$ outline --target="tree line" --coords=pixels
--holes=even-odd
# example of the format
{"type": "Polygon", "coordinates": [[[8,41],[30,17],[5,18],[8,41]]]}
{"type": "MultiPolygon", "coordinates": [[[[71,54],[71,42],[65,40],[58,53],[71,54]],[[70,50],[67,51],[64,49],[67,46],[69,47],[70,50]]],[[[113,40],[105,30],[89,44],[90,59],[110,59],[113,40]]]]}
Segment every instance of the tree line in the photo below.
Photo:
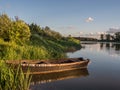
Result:
{"type": "Polygon", "coordinates": [[[100,35],[101,41],[109,41],[120,42],[120,32],[117,32],[112,35],[110,34],[102,34],[100,35]]]}

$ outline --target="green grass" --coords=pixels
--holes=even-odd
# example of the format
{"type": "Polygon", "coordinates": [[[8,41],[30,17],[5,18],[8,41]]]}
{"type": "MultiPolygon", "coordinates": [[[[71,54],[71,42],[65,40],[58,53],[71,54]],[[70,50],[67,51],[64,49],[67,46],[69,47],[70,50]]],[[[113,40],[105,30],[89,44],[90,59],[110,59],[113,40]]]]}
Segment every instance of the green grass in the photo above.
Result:
{"type": "Polygon", "coordinates": [[[1,45],[0,43],[0,59],[5,60],[21,60],[25,59],[30,60],[36,60],[40,59],[39,60],[43,59],[47,59],[60,58],[64,56],[64,54],[61,48],[59,48],[56,44],[51,42],[51,44],[49,41],[50,45],[46,46],[40,45],[42,46],[30,45],[25,44],[24,46],[16,45],[11,45],[7,44],[1,45]],[[53,45],[55,46],[52,46],[53,45]]]}
{"type": "Polygon", "coordinates": [[[29,90],[29,89],[31,78],[30,74],[29,73],[29,69],[28,72],[25,74],[24,74],[20,66],[17,67],[17,69],[14,69],[14,66],[8,67],[8,65],[4,62],[6,61],[0,60],[0,90],[29,90]]]}
{"type": "Polygon", "coordinates": [[[5,42],[1,40],[0,41],[0,59],[3,60],[24,60],[22,59],[30,60],[34,60],[49,59],[57,59],[66,57],[65,51],[69,51],[73,50],[73,51],[80,48],[80,43],[77,42],[72,40],[73,39],[63,40],[52,40],[44,38],[45,39],[43,39],[39,37],[34,37],[34,40],[33,38],[32,42],[25,43],[22,45],[17,44],[14,42],[5,42]]]}
{"type": "Polygon", "coordinates": [[[66,57],[65,52],[68,51],[72,51],[72,50],[74,51],[81,48],[80,43],[80,41],[75,39],[71,37],[64,37],[57,32],[53,31],[49,29],[48,30],[44,29],[46,30],[41,30],[41,28],[40,27],[35,25],[34,27],[34,24],[31,28],[31,35],[29,39],[30,40],[25,41],[21,39],[15,38],[15,40],[7,41],[6,41],[2,38],[0,38],[0,59],[3,60],[21,60],[25,59],[30,60],[36,60],[40,59],[38,60],[45,59],[57,59],[66,57]]]}
{"type": "Polygon", "coordinates": [[[28,90],[29,88],[30,83],[29,70],[27,74],[24,74],[20,66],[16,69],[15,70],[14,66],[8,67],[5,62],[5,60],[38,60],[45,59],[43,60],[50,59],[58,59],[66,57],[65,51],[80,49],[80,42],[71,37],[67,38],[64,37],[59,33],[52,30],[48,27],[43,28],[39,26],[36,24],[32,24],[30,25],[25,23],[24,21],[18,20],[15,21],[10,19],[6,14],[2,14],[4,15],[0,15],[1,20],[0,23],[1,23],[0,34],[0,90],[28,90]]]}

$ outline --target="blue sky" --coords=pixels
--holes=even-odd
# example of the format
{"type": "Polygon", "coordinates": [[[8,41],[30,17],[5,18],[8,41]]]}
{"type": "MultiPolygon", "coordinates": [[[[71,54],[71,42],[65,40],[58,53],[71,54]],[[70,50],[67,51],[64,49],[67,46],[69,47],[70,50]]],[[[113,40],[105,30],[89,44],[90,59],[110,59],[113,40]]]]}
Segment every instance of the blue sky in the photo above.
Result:
{"type": "Polygon", "coordinates": [[[27,22],[27,23],[31,23],[33,22],[38,24],[43,27],[45,26],[49,26],[50,28],[63,34],[73,34],[82,32],[85,33],[92,33],[108,31],[110,29],[108,28],[113,28],[113,30],[117,28],[119,29],[120,27],[120,0],[0,0],[0,13],[6,13],[12,18],[14,18],[14,16],[19,16],[19,18],[27,22]]]}

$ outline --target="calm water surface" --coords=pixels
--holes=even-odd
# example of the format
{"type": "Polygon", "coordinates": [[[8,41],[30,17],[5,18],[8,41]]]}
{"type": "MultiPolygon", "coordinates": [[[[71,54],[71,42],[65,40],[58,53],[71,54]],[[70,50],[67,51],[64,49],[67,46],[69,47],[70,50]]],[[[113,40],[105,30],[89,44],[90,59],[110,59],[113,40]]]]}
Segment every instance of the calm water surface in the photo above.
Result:
{"type": "Polygon", "coordinates": [[[91,62],[86,70],[77,70],[69,72],[65,72],[57,74],[45,75],[39,76],[41,75],[35,76],[37,78],[33,80],[31,85],[31,89],[34,90],[120,90],[120,44],[118,43],[84,43],[83,41],[82,45],[85,47],[80,50],[75,52],[69,53],[67,53],[68,57],[81,57],[88,58],[92,61],[91,62]]]}

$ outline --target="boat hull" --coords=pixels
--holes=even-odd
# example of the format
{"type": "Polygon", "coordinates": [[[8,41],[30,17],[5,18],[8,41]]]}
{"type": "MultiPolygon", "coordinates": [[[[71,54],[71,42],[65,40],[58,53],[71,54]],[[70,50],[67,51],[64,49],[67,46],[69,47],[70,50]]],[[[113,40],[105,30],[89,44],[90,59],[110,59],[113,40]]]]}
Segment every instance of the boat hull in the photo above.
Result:
{"type": "Polygon", "coordinates": [[[50,62],[52,61],[45,61],[47,60],[42,61],[38,60],[39,61],[31,60],[27,60],[13,61],[7,61],[8,64],[11,64],[17,67],[19,64],[22,68],[24,73],[26,73],[28,70],[29,69],[31,74],[36,74],[49,73],[60,72],[72,70],[78,69],[82,69],[87,68],[88,64],[90,61],[89,59],[85,60],[82,58],[69,58],[67,59],[54,61],[50,62]]]}
{"type": "Polygon", "coordinates": [[[83,61],[75,62],[71,63],[57,64],[26,64],[28,65],[24,64],[20,65],[22,66],[24,72],[25,72],[29,69],[32,74],[38,74],[42,73],[40,74],[45,73],[60,72],[65,71],[78,69],[82,69],[87,68],[87,66],[89,62],[89,60],[87,60],[83,61]]]}

